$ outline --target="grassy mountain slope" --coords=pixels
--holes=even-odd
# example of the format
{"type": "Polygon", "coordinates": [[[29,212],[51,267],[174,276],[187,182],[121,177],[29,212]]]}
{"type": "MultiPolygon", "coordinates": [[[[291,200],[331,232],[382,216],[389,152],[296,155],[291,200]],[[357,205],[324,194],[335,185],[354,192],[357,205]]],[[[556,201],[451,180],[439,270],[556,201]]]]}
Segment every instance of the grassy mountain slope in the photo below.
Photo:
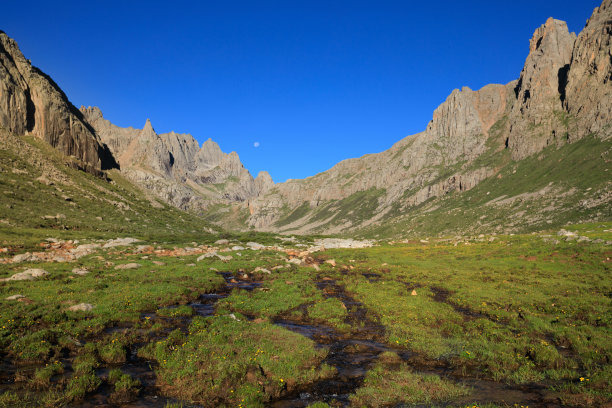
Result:
{"type": "Polygon", "coordinates": [[[70,167],[71,158],[67,158],[40,139],[29,137],[18,137],[4,130],[0,130],[0,238],[0,242],[7,246],[14,242],[37,242],[47,237],[70,239],[85,237],[92,238],[113,238],[126,235],[153,240],[173,240],[180,235],[182,242],[190,236],[200,240],[220,230],[196,216],[184,212],[149,196],[115,170],[108,172],[108,181],[70,167]]]}
{"type": "Polygon", "coordinates": [[[452,191],[441,197],[432,199],[418,206],[403,208],[396,204],[378,225],[365,228],[358,235],[374,237],[386,237],[400,235],[439,235],[463,233],[497,232],[501,233],[526,232],[559,227],[569,223],[609,220],[612,213],[612,139],[602,140],[591,136],[560,148],[550,147],[538,154],[519,161],[511,161],[504,151],[488,153],[501,166],[496,175],[485,180],[469,191],[464,192],[452,191]]]}

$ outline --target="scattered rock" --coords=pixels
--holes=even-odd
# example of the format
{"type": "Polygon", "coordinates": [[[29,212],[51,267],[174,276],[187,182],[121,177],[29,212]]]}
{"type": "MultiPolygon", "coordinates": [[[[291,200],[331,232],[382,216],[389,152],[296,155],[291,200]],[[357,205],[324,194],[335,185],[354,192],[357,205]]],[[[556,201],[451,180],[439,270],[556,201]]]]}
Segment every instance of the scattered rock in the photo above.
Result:
{"type": "Polygon", "coordinates": [[[215,245],[225,245],[229,244],[229,240],[225,239],[220,239],[215,242],[215,245]]]}
{"type": "Polygon", "coordinates": [[[86,269],[82,268],[74,268],[71,273],[82,276],[86,275],[91,272],[90,271],[86,269]]]}
{"type": "Polygon", "coordinates": [[[29,252],[25,252],[27,253],[15,255],[12,259],[12,263],[31,262],[36,262],[41,261],[39,257],[29,252]]]}
{"type": "Polygon", "coordinates": [[[99,244],[82,244],[84,245],[79,245],[79,246],[70,250],[70,253],[77,259],[95,252],[95,250],[101,247],[101,245],[99,244]]]}
{"type": "Polygon", "coordinates": [[[314,245],[310,250],[316,250],[336,248],[364,248],[373,246],[374,242],[369,240],[360,241],[351,239],[329,238],[319,239],[315,240],[314,245]]]}
{"type": "Polygon", "coordinates": [[[245,249],[244,247],[236,245],[237,246],[233,246],[232,249],[231,247],[232,251],[240,251],[245,249]]]}
{"type": "Polygon", "coordinates": [[[186,264],[186,266],[193,267],[197,265],[194,263],[188,263],[190,264],[186,264]]]}
{"type": "MultiPolygon", "coordinates": [[[[152,263],[158,266],[162,266],[167,265],[164,262],[155,260],[153,261],[152,262],[152,263]]],[[[200,260],[199,257],[198,260],[200,260]]]]}
{"type": "Polygon", "coordinates": [[[289,260],[288,261],[288,262],[293,264],[300,265],[302,264],[302,260],[298,258],[293,258],[289,260]]]}
{"type": "Polygon", "coordinates": [[[92,304],[84,303],[79,303],[81,304],[74,305],[68,308],[69,311],[83,311],[85,312],[93,310],[94,306],[92,304]]]}
{"type": "Polygon", "coordinates": [[[48,275],[49,273],[43,269],[28,269],[24,271],[16,274],[15,274],[8,278],[3,279],[3,281],[12,281],[33,280],[37,278],[48,275]]]}
{"type": "Polygon", "coordinates": [[[45,175],[41,175],[40,177],[36,178],[36,181],[40,182],[42,184],[48,185],[50,186],[54,184],[52,181],[48,179],[45,175]]]}
{"type": "Polygon", "coordinates": [[[265,246],[256,242],[247,242],[246,246],[253,250],[259,250],[265,248],[265,246]]]}
{"type": "Polygon", "coordinates": [[[140,240],[132,238],[127,237],[125,238],[118,238],[113,240],[113,239],[109,240],[106,244],[104,244],[103,248],[111,248],[119,246],[129,246],[137,242],[140,242],[140,240]]]}
{"type": "Polygon", "coordinates": [[[6,297],[5,300],[18,300],[24,298],[25,298],[25,296],[20,294],[16,294],[14,295],[6,297]]]}
{"type": "Polygon", "coordinates": [[[75,259],[75,258],[73,255],[69,254],[55,254],[51,259],[52,262],[69,262],[75,259]]]}
{"type": "Polygon", "coordinates": [[[253,271],[253,273],[260,272],[268,274],[272,274],[270,273],[272,272],[267,269],[259,267],[256,267],[253,271]]]}
{"type": "Polygon", "coordinates": [[[147,245],[138,245],[134,251],[134,253],[138,253],[151,252],[154,250],[153,246],[147,245]]]}
{"type": "Polygon", "coordinates": [[[413,289],[411,293],[411,296],[417,296],[417,293],[415,289],[413,289]]]}
{"type": "Polygon", "coordinates": [[[115,266],[114,270],[121,270],[136,269],[140,267],[141,265],[137,263],[129,263],[127,264],[123,264],[115,266]]]}
{"type": "Polygon", "coordinates": [[[336,263],[335,259],[328,259],[330,260],[326,260],[325,263],[329,264],[333,267],[337,266],[336,265],[336,263]]]}
{"type": "Polygon", "coordinates": [[[205,259],[214,257],[218,255],[216,251],[212,251],[201,255],[196,259],[196,262],[199,262],[205,259]]]}
{"type": "Polygon", "coordinates": [[[220,255],[215,251],[214,251],[203,254],[196,259],[197,263],[207,258],[209,258],[216,257],[222,261],[228,261],[233,259],[233,257],[229,255],[227,256],[220,255]]]}
{"type": "Polygon", "coordinates": [[[570,231],[564,230],[566,229],[562,229],[556,234],[559,236],[563,236],[569,238],[575,238],[579,235],[577,233],[570,231]]]}

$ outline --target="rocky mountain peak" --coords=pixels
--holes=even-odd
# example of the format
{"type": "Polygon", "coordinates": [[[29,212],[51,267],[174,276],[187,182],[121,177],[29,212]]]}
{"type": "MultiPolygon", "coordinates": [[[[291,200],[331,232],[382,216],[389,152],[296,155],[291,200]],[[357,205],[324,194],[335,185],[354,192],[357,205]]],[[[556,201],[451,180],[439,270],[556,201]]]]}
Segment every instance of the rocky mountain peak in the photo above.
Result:
{"type": "Polygon", "coordinates": [[[198,166],[206,168],[211,168],[219,165],[225,156],[225,153],[222,152],[218,144],[209,138],[203,144],[196,156],[196,162],[198,166]]]}
{"type": "Polygon", "coordinates": [[[99,107],[95,106],[90,106],[86,107],[82,105],[81,106],[79,110],[80,110],[87,120],[95,121],[95,120],[104,118],[102,112],[99,107]]]}
{"type": "Polygon", "coordinates": [[[549,18],[546,23],[536,29],[530,41],[530,51],[526,60],[515,90],[516,101],[510,114],[510,121],[511,125],[508,140],[508,146],[514,159],[521,159],[539,151],[547,145],[563,143],[564,124],[560,113],[563,109],[563,103],[566,79],[572,57],[576,35],[569,32],[567,25],[564,21],[549,18]]]}
{"type": "Polygon", "coordinates": [[[464,87],[460,90],[455,89],[449,96],[435,111],[426,131],[429,139],[441,147],[428,152],[426,161],[431,161],[433,155],[438,155],[447,159],[461,156],[472,157],[480,153],[485,141],[489,129],[499,118],[503,113],[506,106],[506,86],[493,84],[488,85],[477,91],[473,91],[468,87],[464,87]]]}
{"type": "Polygon", "coordinates": [[[148,139],[157,137],[157,135],[153,127],[149,118],[147,118],[144,126],[140,133],[140,137],[148,139]]]}
{"type": "Polygon", "coordinates": [[[530,41],[530,51],[519,79],[519,83],[516,89],[520,107],[524,110],[533,104],[538,105],[551,98],[557,99],[553,102],[559,104],[555,107],[560,109],[561,99],[560,72],[566,70],[571,60],[576,35],[569,32],[567,25],[564,21],[549,18],[546,23],[536,29],[530,41]]]}
{"type": "Polygon", "coordinates": [[[558,55],[561,60],[567,60],[571,55],[571,51],[573,46],[573,42],[576,37],[575,33],[570,33],[565,21],[555,19],[550,16],[543,25],[536,29],[530,41],[530,54],[535,52],[548,53],[553,57],[558,55]]]}
{"type": "Polygon", "coordinates": [[[270,175],[267,171],[260,171],[255,179],[255,184],[257,195],[264,193],[273,187],[274,183],[270,175]]]}
{"type": "Polygon", "coordinates": [[[586,25],[576,40],[571,59],[571,64],[566,76],[566,84],[564,98],[565,107],[572,119],[569,125],[569,133],[572,138],[577,139],[591,133],[605,132],[609,138],[612,134],[609,124],[612,119],[612,62],[611,58],[612,50],[612,0],[604,0],[600,7],[595,8],[593,13],[586,25]]]}

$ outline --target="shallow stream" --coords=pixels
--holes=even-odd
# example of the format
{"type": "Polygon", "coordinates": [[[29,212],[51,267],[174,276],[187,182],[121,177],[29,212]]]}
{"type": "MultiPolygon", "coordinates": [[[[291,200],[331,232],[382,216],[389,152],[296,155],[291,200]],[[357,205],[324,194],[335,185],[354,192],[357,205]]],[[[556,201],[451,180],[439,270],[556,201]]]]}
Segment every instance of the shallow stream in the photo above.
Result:
{"type": "MultiPolygon", "coordinates": [[[[491,402],[511,406],[515,404],[533,407],[546,407],[555,406],[550,397],[550,393],[541,386],[533,385],[518,386],[483,380],[456,376],[442,364],[436,363],[420,366],[415,365],[412,353],[404,349],[392,347],[384,343],[385,328],[370,318],[366,308],[347,294],[334,280],[323,278],[316,284],[325,296],[337,298],[346,306],[348,313],[346,321],[352,328],[349,333],[339,331],[329,326],[298,318],[278,317],[273,323],[312,339],[317,345],[328,349],[328,354],[324,362],[336,368],[337,373],[334,377],[319,381],[297,390],[269,403],[270,407],[278,408],[305,407],[317,401],[324,401],[333,406],[349,406],[349,395],[362,385],[366,373],[375,363],[382,352],[391,351],[397,354],[417,372],[436,374],[469,387],[473,390],[472,395],[439,406],[457,406],[482,402],[491,402]]],[[[136,344],[129,350],[126,363],[117,365],[124,372],[139,380],[143,386],[136,400],[120,406],[132,408],[164,408],[167,403],[176,401],[161,396],[157,387],[154,370],[157,363],[137,357],[137,350],[144,344],[136,344]]],[[[222,273],[226,283],[224,288],[213,294],[204,294],[189,304],[198,316],[209,316],[214,314],[217,301],[229,295],[234,288],[250,291],[260,287],[262,283],[246,279],[237,279],[230,273],[222,273]]],[[[191,317],[166,318],[158,316],[154,313],[145,313],[143,317],[164,322],[165,328],[154,341],[162,339],[176,328],[186,331],[191,321],[191,317]]],[[[87,401],[70,406],[82,408],[114,406],[107,401],[112,391],[105,382],[94,394],[88,395],[87,401]]],[[[3,360],[0,372],[0,390],[11,388],[10,376],[17,369],[8,362],[3,360]]],[[[64,376],[71,375],[71,358],[64,359],[65,371],[64,376]]],[[[107,333],[131,330],[127,325],[107,329],[107,333]]],[[[109,368],[97,369],[97,375],[103,377],[108,374],[109,368]]],[[[198,405],[182,404],[186,408],[198,405]]]]}

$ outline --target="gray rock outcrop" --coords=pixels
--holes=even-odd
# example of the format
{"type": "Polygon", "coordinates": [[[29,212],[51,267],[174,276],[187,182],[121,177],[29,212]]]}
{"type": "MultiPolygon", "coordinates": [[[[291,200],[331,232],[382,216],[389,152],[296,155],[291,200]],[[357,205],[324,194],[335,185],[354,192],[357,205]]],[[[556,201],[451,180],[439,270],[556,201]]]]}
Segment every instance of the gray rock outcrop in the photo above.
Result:
{"type": "Polygon", "coordinates": [[[69,307],[68,310],[71,311],[80,311],[87,312],[93,310],[94,306],[94,305],[87,303],[79,303],[81,304],[74,305],[69,307]]]}
{"type": "Polygon", "coordinates": [[[48,275],[49,274],[45,269],[31,268],[33,269],[28,269],[22,272],[17,273],[8,278],[0,279],[3,281],[16,281],[31,280],[48,275]]]}
{"type": "Polygon", "coordinates": [[[510,119],[511,125],[509,133],[508,146],[514,159],[521,159],[541,150],[548,145],[562,143],[566,132],[563,125],[564,115],[562,103],[563,78],[569,66],[576,37],[574,33],[569,33],[566,22],[549,18],[546,23],[536,30],[530,42],[530,51],[515,89],[516,100],[510,113],[510,119]]]}
{"type": "Polygon", "coordinates": [[[590,133],[602,133],[605,138],[612,136],[612,130],[609,125],[612,119],[612,60],[611,56],[612,42],[612,0],[604,0],[600,7],[596,8],[585,27],[577,37],[571,57],[571,61],[566,73],[567,79],[563,96],[564,104],[571,118],[575,118],[574,122],[570,124],[570,135],[575,139],[579,139],[590,133]]]}
{"type": "Polygon", "coordinates": [[[81,113],[70,102],[55,82],[25,59],[16,42],[0,30],[0,125],[18,135],[31,134],[46,141],[56,149],[68,156],[72,156],[78,160],[75,164],[85,170],[96,174],[103,169],[114,167],[116,164],[108,148],[104,146],[89,126],[82,119],[81,113]]]}

